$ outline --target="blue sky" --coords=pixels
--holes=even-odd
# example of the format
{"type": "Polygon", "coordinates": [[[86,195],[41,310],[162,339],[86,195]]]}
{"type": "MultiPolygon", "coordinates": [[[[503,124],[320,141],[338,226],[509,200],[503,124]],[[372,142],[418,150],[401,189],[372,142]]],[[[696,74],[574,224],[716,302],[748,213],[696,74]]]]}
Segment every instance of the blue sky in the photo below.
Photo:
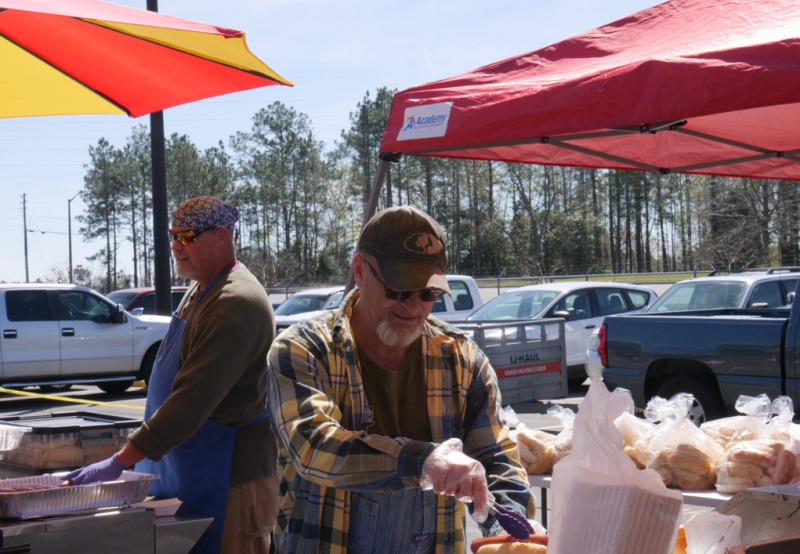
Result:
{"type": "MultiPolygon", "coordinates": [[[[292,88],[275,86],[224,96],[170,109],[165,114],[166,134],[186,134],[203,150],[240,131],[248,130],[253,113],[278,100],[310,116],[317,138],[332,146],[348,123],[348,115],[367,92],[382,86],[401,89],[465,72],[507,57],[523,54],[657,4],[657,0],[557,0],[498,0],[481,2],[468,0],[407,0],[400,2],[357,0],[159,0],[161,13],[245,31],[250,50],[283,76],[298,83],[292,88]]],[[[137,124],[149,125],[149,116],[133,119],[122,116],[66,116],[39,118],[0,119],[0,231],[5,237],[0,246],[0,281],[25,282],[21,194],[27,193],[28,227],[38,232],[28,234],[30,280],[45,278],[51,266],[68,267],[67,200],[81,190],[89,147],[103,137],[120,147],[137,124]]],[[[84,260],[102,247],[99,243],[85,243],[77,232],[79,224],[73,220],[73,265],[101,267],[84,260]]],[[[130,248],[123,248],[120,253],[121,267],[131,271],[130,248]]],[[[116,0],[118,4],[144,8],[146,0],[116,0]]],[[[72,217],[84,211],[79,197],[72,204],[72,217]]]]}

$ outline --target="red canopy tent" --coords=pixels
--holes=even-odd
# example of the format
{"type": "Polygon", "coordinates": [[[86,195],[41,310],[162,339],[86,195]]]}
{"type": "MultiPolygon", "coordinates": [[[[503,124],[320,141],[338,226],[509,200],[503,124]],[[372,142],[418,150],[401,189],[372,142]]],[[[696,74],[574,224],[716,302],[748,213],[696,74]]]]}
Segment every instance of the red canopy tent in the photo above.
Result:
{"type": "Polygon", "coordinates": [[[374,211],[387,160],[399,153],[403,154],[569,166],[643,170],[664,173],[694,173],[800,181],[800,3],[795,0],[671,0],[607,25],[541,49],[479,68],[469,73],[404,90],[395,96],[381,147],[382,159],[366,218],[374,211]]]}

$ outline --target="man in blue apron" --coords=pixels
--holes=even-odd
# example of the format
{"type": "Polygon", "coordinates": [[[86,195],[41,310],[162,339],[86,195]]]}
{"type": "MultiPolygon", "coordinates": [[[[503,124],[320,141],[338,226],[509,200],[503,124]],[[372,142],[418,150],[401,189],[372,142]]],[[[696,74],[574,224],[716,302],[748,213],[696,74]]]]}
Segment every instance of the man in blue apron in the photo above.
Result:
{"type": "Polygon", "coordinates": [[[266,408],[266,355],[275,333],[274,313],[264,288],[235,257],[235,225],[239,218],[239,210],[214,197],[198,197],[183,203],[172,214],[171,242],[178,276],[194,281],[175,314],[157,355],[150,380],[143,426],[129,436],[129,443],[115,456],[68,475],[77,484],[118,479],[123,469],[136,465],[137,471],[161,475],[150,490],[158,498],[179,498],[183,503],[178,513],[211,516],[215,519],[191,553],[267,554],[277,511],[278,478],[276,474],[276,445],[266,408]]]}

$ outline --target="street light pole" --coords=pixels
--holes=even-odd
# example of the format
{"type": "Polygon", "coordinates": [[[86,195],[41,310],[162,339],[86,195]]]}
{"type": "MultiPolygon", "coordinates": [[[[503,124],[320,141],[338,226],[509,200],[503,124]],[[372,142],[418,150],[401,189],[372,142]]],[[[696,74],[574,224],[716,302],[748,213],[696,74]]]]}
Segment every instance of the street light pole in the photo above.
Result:
{"type": "Polygon", "coordinates": [[[68,200],[68,231],[69,253],[69,283],[72,284],[74,283],[73,274],[72,244],[71,239],[71,201],[75,199],[81,192],[77,192],[72,198],[68,200]]]}
{"type": "Polygon", "coordinates": [[[23,217],[24,239],[25,268],[25,282],[29,283],[28,256],[27,226],[26,205],[26,195],[24,192],[22,196],[23,202],[23,217]]]}

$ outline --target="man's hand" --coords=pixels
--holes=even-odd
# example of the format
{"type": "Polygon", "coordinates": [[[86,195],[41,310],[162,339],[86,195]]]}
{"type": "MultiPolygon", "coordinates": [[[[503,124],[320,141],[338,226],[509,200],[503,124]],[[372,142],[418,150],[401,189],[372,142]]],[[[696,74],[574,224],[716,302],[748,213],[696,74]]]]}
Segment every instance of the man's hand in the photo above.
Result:
{"type": "Polygon", "coordinates": [[[474,506],[473,517],[478,523],[485,521],[488,514],[487,507],[490,496],[486,479],[485,468],[477,461],[462,453],[463,443],[457,439],[451,439],[436,447],[423,464],[420,486],[425,490],[433,490],[438,494],[453,496],[463,502],[473,502],[474,506]]]}
{"type": "Polygon", "coordinates": [[[70,473],[64,477],[65,482],[71,480],[73,485],[79,485],[105,481],[112,481],[118,479],[125,467],[113,456],[105,460],[98,462],[87,467],[76,470],[70,473]]]}

